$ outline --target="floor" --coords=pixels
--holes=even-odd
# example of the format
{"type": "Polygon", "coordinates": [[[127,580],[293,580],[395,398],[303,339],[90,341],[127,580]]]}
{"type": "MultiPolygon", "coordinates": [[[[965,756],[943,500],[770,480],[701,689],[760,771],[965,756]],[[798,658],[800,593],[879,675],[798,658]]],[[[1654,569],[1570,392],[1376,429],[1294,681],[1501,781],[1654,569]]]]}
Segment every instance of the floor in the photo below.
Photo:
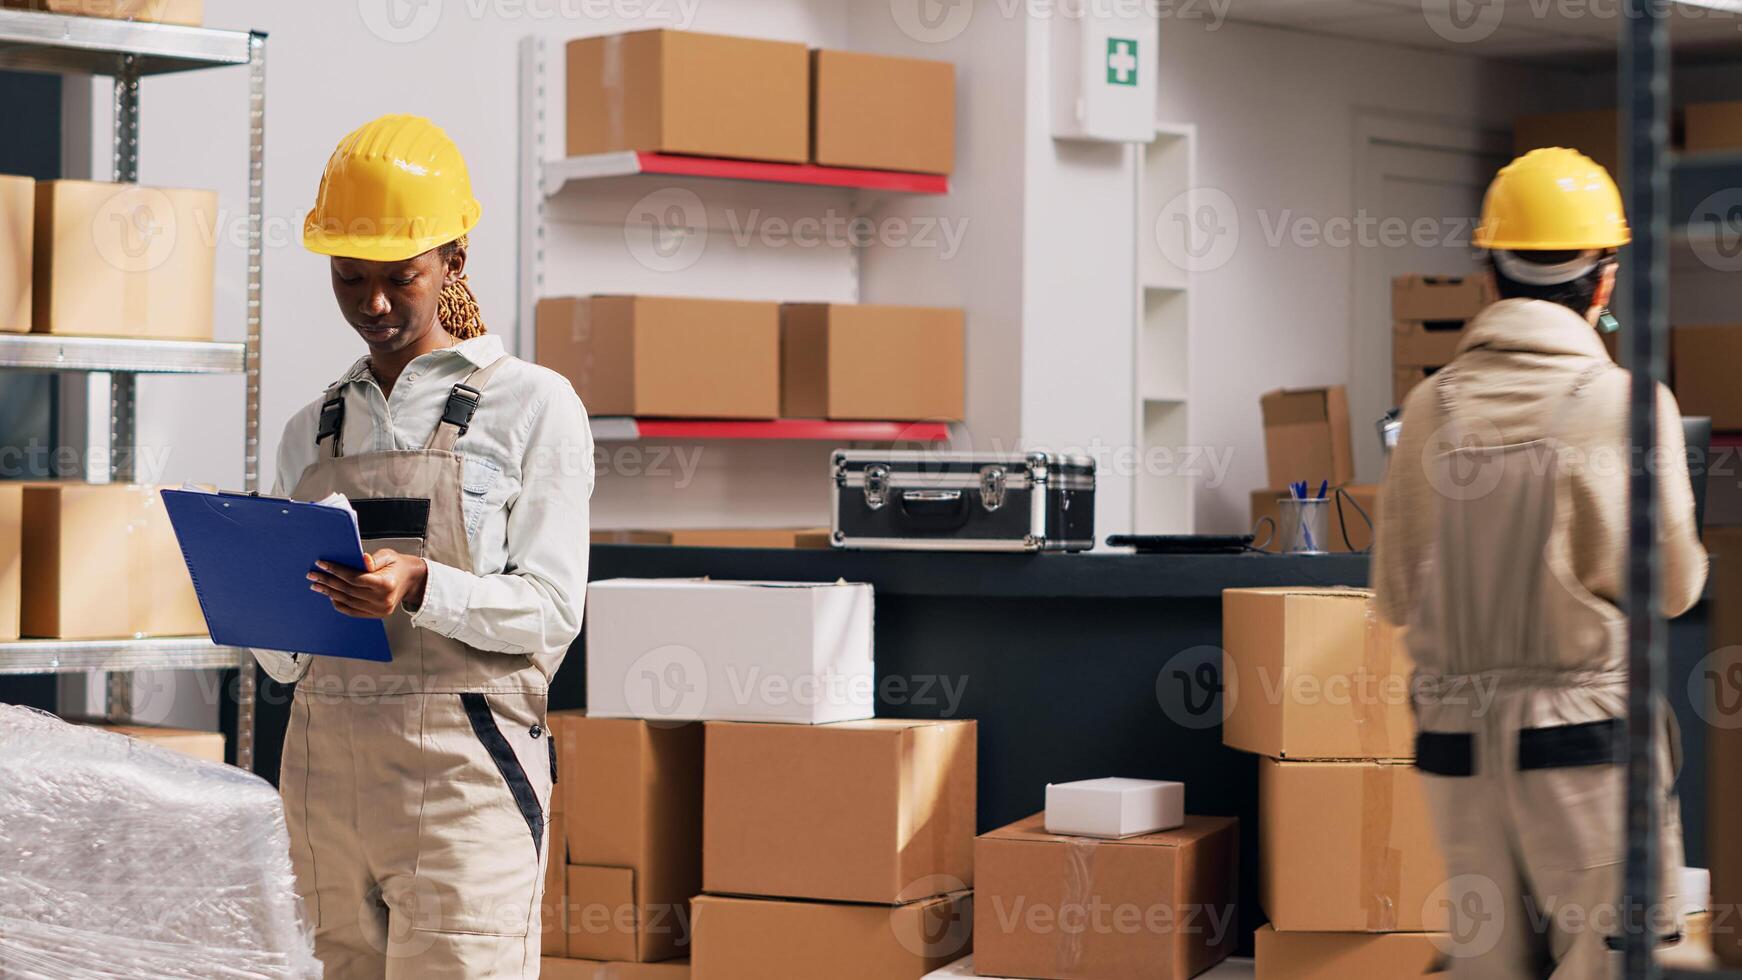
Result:
{"type": "Polygon", "coordinates": [[[1237,958],[1226,961],[1207,972],[1200,975],[1199,980],[1251,980],[1256,976],[1252,959],[1237,958]]]}

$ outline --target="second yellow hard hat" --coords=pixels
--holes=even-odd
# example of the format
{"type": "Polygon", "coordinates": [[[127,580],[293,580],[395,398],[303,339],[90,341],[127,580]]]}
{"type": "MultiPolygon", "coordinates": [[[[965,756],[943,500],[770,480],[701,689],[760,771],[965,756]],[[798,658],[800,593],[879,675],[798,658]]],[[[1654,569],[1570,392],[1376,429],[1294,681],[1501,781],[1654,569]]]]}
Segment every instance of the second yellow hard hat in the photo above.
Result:
{"type": "Polygon", "coordinates": [[[1531,150],[1500,170],[1490,185],[1484,199],[1481,218],[1472,240],[1476,247],[1515,250],[1577,250],[1615,248],[1628,243],[1631,237],[1619,190],[1605,168],[1576,150],[1555,147],[1531,150]]]}
{"type": "Polygon", "coordinates": [[[466,164],[456,145],[439,126],[422,117],[392,113],[365,124],[341,140],[325,167],[315,205],[305,220],[303,234],[304,247],[321,254],[376,261],[401,261],[460,238],[477,225],[482,207],[473,195],[466,164]]]}

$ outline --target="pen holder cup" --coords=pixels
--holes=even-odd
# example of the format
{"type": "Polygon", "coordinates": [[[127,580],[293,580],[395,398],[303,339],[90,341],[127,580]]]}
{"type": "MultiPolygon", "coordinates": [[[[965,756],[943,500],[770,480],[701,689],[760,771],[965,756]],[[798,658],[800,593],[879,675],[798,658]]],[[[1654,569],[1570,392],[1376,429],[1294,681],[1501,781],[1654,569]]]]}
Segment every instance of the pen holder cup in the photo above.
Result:
{"type": "Polygon", "coordinates": [[[1278,552],[1285,554],[1310,555],[1326,554],[1329,541],[1327,534],[1329,498],[1300,499],[1286,497],[1279,499],[1278,552]]]}

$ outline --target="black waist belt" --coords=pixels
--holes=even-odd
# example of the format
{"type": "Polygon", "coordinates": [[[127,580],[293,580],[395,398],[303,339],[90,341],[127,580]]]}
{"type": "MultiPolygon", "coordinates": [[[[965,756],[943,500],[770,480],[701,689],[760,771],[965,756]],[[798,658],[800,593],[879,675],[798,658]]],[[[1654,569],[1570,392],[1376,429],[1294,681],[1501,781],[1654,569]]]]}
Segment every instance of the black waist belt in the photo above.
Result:
{"type": "MultiPolygon", "coordinates": [[[[1619,718],[1585,723],[1519,730],[1516,768],[1521,771],[1619,764],[1623,761],[1622,735],[1624,725],[1619,718]]],[[[1421,771],[1440,776],[1467,777],[1475,774],[1475,736],[1471,733],[1419,732],[1416,738],[1416,765],[1421,771]]]]}

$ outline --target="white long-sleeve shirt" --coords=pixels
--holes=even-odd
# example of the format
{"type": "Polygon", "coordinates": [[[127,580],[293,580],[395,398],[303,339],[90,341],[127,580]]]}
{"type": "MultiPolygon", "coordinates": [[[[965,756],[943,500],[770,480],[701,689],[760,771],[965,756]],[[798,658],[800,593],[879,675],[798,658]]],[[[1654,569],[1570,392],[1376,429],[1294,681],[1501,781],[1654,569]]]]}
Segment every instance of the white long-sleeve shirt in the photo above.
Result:
{"type": "MultiPolygon", "coordinates": [[[[423,600],[411,622],[482,650],[534,657],[552,672],[580,630],[588,562],[590,498],[594,483],[593,442],[585,410],[567,379],[548,369],[518,359],[502,366],[491,379],[468,429],[455,448],[463,458],[462,504],[473,567],[460,569],[430,559],[423,600]]],[[[500,337],[488,334],[413,359],[385,398],[363,357],[344,375],[344,455],[422,448],[434,430],[454,384],[505,355],[500,337]]],[[[274,495],[287,495],[325,447],[314,444],[322,397],[317,397],[288,420],[278,451],[274,495]]],[[[312,658],[256,649],[255,656],[274,679],[290,684],[306,673],[312,658]]]]}

